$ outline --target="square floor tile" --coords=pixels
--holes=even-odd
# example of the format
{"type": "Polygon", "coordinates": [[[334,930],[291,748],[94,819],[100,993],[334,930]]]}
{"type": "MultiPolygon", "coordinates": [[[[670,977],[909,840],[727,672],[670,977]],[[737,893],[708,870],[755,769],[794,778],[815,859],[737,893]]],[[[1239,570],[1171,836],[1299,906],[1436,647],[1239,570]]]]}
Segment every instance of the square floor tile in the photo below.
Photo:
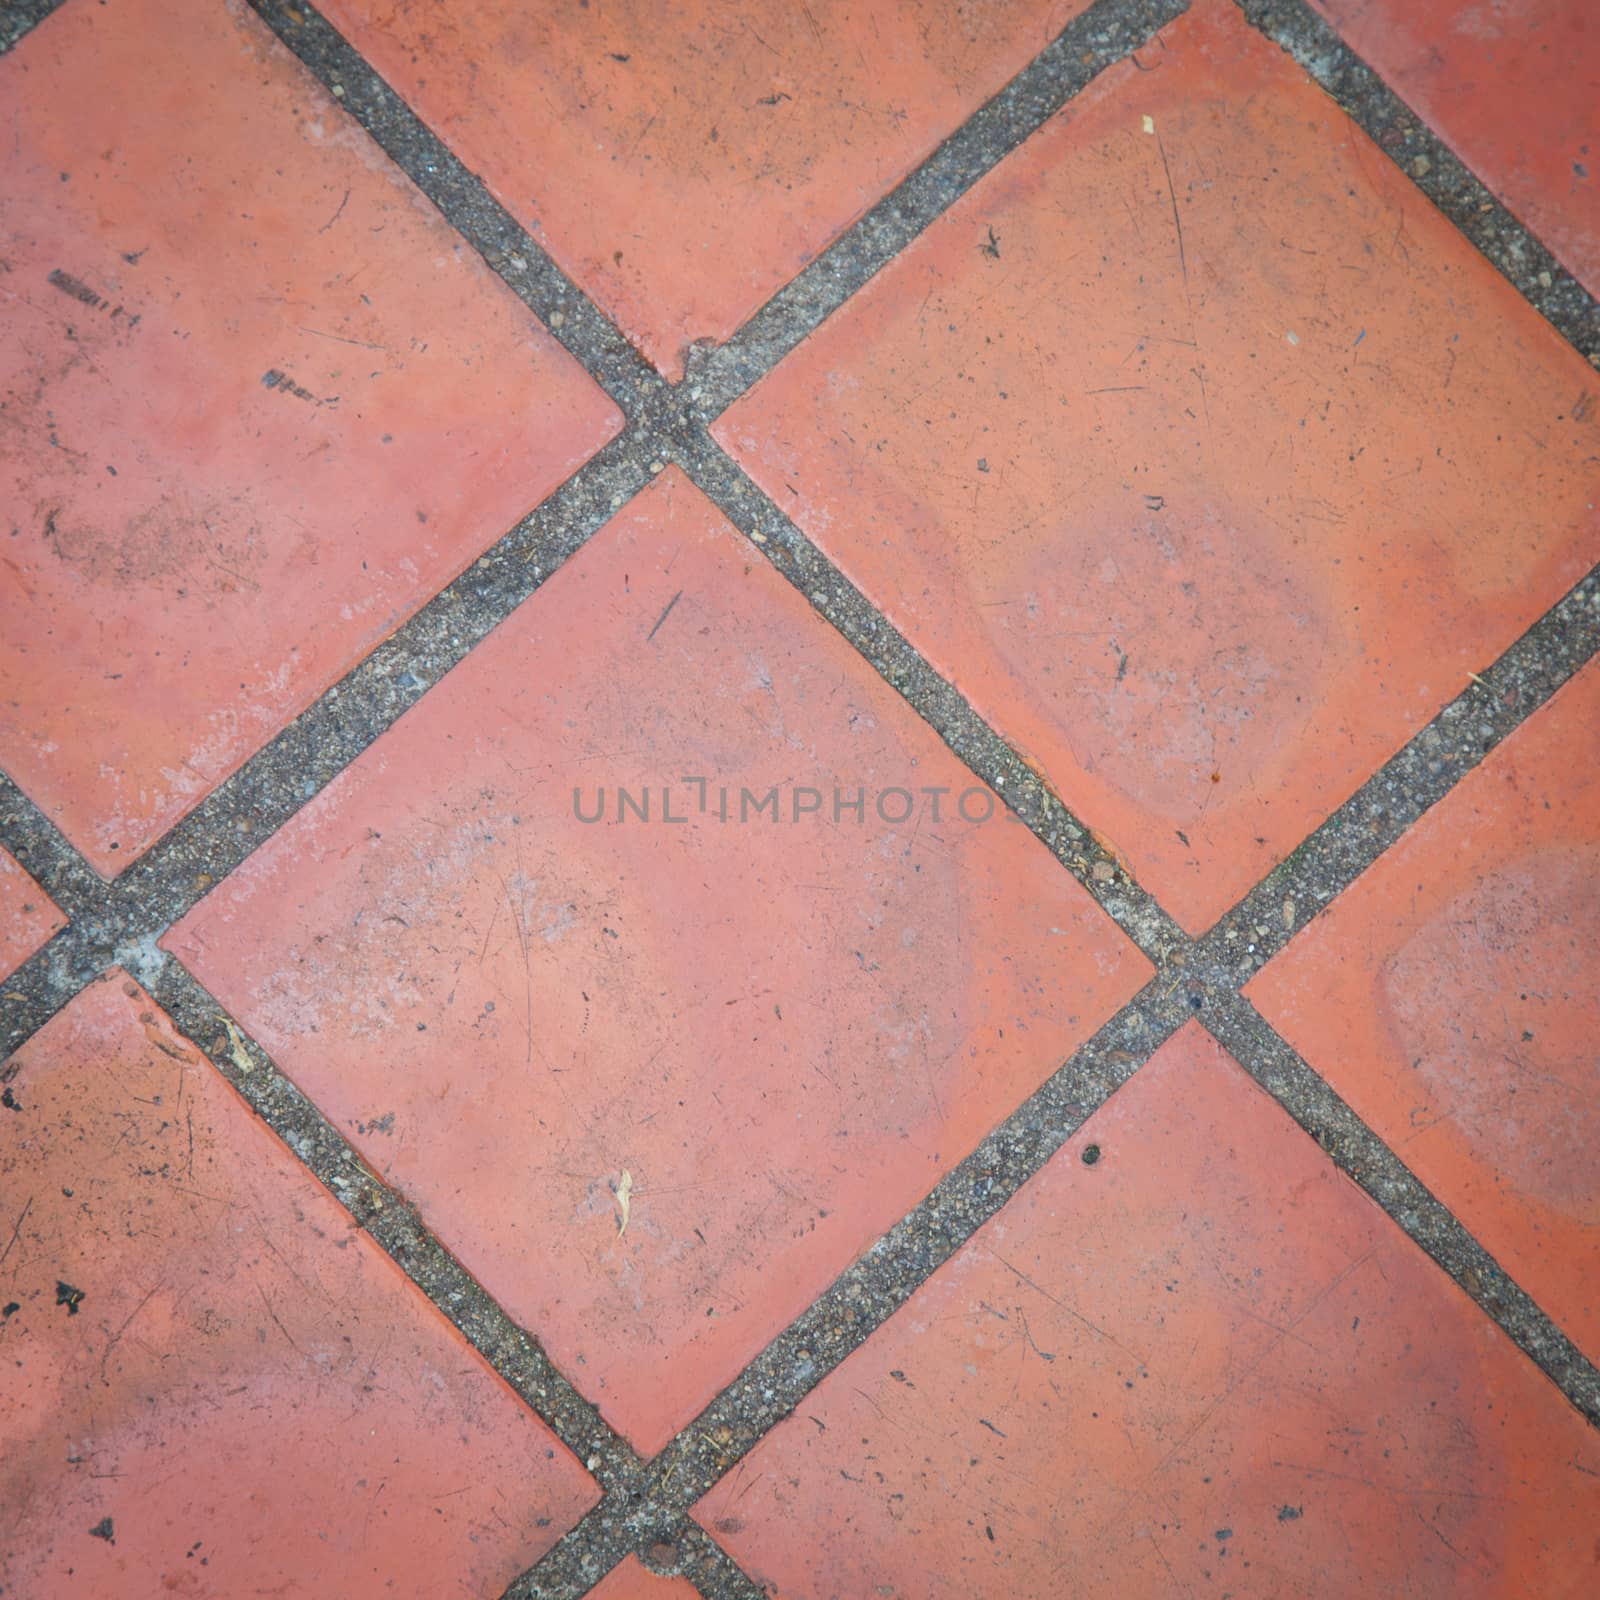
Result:
{"type": "Polygon", "coordinates": [[[1084,0],[880,0],[866,6],[823,0],[790,5],[754,0],[710,7],[693,0],[532,8],[499,0],[330,1],[326,14],[664,374],[677,379],[690,342],[725,338],[1027,63],[1083,8],[1084,0]]]}
{"type": "Polygon", "coordinates": [[[66,918],[9,851],[0,846],[0,978],[9,975],[66,924],[66,918]]]}
{"type": "Polygon", "coordinates": [[[581,1466],[302,1167],[135,984],[118,972],[82,993],[3,1068],[11,1098],[0,1159],[0,1435],[7,1443],[0,1465],[0,1589],[16,1597],[300,1595],[466,1597],[497,1595],[600,1498],[581,1466]]]}
{"type": "Polygon", "coordinates": [[[1003,812],[932,733],[675,468],[626,508],[454,672],[165,938],[375,1166],[415,1201],[445,1243],[641,1451],[654,1452],[1144,982],[1151,968],[1035,838],[1003,812]]]}
{"type": "Polygon", "coordinates": [[[1591,0],[1352,0],[1311,0],[1348,42],[1446,142],[1592,293],[1600,293],[1600,19],[1591,0]]]}
{"type": "Polygon", "coordinates": [[[620,425],[611,403],[247,9],[192,0],[63,5],[1,61],[8,163],[0,200],[0,278],[7,306],[0,338],[0,484],[11,518],[2,557],[9,618],[0,652],[0,763],[104,874],[116,873],[568,475],[620,425]]]}
{"type": "Polygon", "coordinates": [[[1600,941],[1600,670],[1592,664],[1473,771],[1246,987],[1253,1001],[1590,1357],[1600,1362],[1600,941]]]}
{"type": "Polygon", "coordinates": [[[990,175],[717,423],[714,431],[772,496],[1087,819],[1189,931],[1209,926],[1600,557],[1597,377],[1394,169],[1295,63],[1245,24],[1229,0],[1203,0],[1138,58],[1111,70],[990,175]]]}
{"type": "Polygon", "coordinates": [[[1600,1511],[1600,1441],[1554,1387],[1194,1023],[1163,1048],[1010,1203],[703,1500],[694,1513],[768,1593],[790,1600],[866,1595],[1035,1600],[1221,1595],[1259,1597],[1592,1595],[1600,1511]]]}

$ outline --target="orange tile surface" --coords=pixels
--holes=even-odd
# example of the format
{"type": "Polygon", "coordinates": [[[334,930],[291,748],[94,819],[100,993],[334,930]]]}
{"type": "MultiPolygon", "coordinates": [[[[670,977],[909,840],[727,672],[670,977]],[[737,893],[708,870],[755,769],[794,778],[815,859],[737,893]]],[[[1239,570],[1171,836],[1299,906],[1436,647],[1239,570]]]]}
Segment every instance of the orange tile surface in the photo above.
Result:
{"type": "Polygon", "coordinates": [[[1188,930],[1206,928],[1598,559],[1596,376],[1370,145],[1337,107],[1224,0],[1203,0],[1134,63],[1112,69],[991,175],[717,423],[714,431],[772,495],[1111,844],[1188,930]]]}
{"type": "Polygon", "coordinates": [[[1344,37],[1593,293],[1600,293],[1600,16],[1591,0],[1311,0],[1344,37]]]}
{"type": "Polygon", "coordinates": [[[1600,1503],[1600,1443],[1551,1385],[1192,1023],[1102,1109],[1030,1185],[700,1503],[695,1514],[770,1593],[791,1600],[877,1595],[1045,1600],[1212,1594],[1249,1597],[1388,1595],[1584,1597],[1594,1594],[1600,1503]]]}
{"type": "Polygon", "coordinates": [[[65,924],[66,920],[55,905],[9,851],[0,846],[0,977],[8,976],[65,924]]]}
{"type": "Polygon", "coordinates": [[[711,6],[692,0],[530,7],[505,0],[332,0],[323,11],[661,370],[676,380],[687,344],[724,339],[1020,69],[1083,7],[1083,0],[875,0],[870,6],[825,0],[790,5],[758,0],[711,6]]]}
{"type": "Polygon", "coordinates": [[[1600,943],[1600,668],[1592,664],[1473,772],[1246,987],[1260,1008],[1591,1357],[1600,1362],[1600,995],[1595,955],[1600,943]]]}
{"type": "Polygon", "coordinates": [[[0,649],[0,763],[104,874],[119,870],[549,491],[619,426],[611,403],[247,10],[194,0],[121,0],[116,6],[64,5],[6,57],[6,177],[1,189],[0,486],[13,521],[0,572],[13,605],[0,649]]]}
{"type": "Polygon", "coordinates": [[[481,648],[165,938],[374,1165],[413,1198],[446,1244],[640,1450],[652,1453],[1140,985],[1150,967],[1020,824],[952,821],[953,798],[976,780],[674,468],[602,530],[481,648]],[[831,809],[833,789],[947,786],[940,822],[926,800],[902,826],[831,809]],[[738,794],[780,788],[782,820],[738,819],[738,794]],[[651,822],[616,821],[616,785],[656,795],[651,822]],[[794,786],[817,788],[828,810],[793,822],[794,786]],[[601,785],[609,796],[604,824],[576,819],[575,789],[588,816],[601,785]],[[672,786],[674,825],[661,821],[662,787],[672,786]],[[682,775],[706,779],[704,813],[682,775]]]}
{"type": "Polygon", "coordinates": [[[679,1578],[664,1578],[649,1571],[634,1557],[630,1556],[589,1592],[594,1600],[693,1600],[699,1593],[689,1581],[679,1578]]]}
{"type": "Polygon", "coordinates": [[[124,975],[116,973],[84,992],[5,1067],[21,1112],[7,1116],[0,1154],[0,1357],[6,1376],[0,1395],[0,1590],[28,1600],[107,1595],[428,1597],[497,1595],[599,1497],[583,1470],[124,975]]]}

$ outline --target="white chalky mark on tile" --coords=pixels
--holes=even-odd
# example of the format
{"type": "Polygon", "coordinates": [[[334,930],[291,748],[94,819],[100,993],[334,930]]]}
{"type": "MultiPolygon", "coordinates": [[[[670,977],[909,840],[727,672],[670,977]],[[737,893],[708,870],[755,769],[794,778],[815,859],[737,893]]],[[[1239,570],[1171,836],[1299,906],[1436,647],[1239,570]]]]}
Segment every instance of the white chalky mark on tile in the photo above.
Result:
{"type": "Polygon", "coordinates": [[[616,1196],[620,1214],[618,1233],[620,1238],[629,1224],[631,1209],[631,1197],[633,1182],[630,1170],[623,1169],[616,1187],[616,1196]]]}

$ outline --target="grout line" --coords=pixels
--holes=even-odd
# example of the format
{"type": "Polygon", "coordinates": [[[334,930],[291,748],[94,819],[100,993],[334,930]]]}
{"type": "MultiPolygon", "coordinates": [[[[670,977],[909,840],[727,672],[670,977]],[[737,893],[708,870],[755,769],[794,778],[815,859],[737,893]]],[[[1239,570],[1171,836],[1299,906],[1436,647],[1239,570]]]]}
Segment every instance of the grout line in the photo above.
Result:
{"type": "Polygon", "coordinates": [[[773,565],[941,737],[954,754],[995,791],[1157,967],[1169,963],[1190,944],[1187,935],[1084,823],[1065,806],[1044,780],[882,615],[703,429],[698,429],[679,463],[735,526],[762,549],[773,565]]]}
{"type": "Polygon", "coordinates": [[[11,50],[29,33],[63,4],[65,0],[8,0],[0,11],[0,55],[11,50]]]}
{"type": "Polygon", "coordinates": [[[674,1542],[680,1559],[676,1567],[661,1567],[662,1572],[680,1574],[693,1584],[697,1592],[707,1600],[769,1600],[769,1592],[750,1577],[712,1536],[692,1522],[686,1522],[674,1542]]]}
{"type": "Polygon", "coordinates": [[[387,638],[130,867],[114,883],[115,902],[124,917],[145,927],[169,925],[305,805],[531,595],[650,479],[651,443],[636,425],[620,433],[387,638]]]}
{"type": "Polygon", "coordinates": [[[631,1526],[626,1507],[620,1515],[605,1501],[583,1517],[533,1568],[519,1576],[504,1593],[501,1600],[573,1600],[587,1593],[631,1553],[658,1576],[683,1578],[706,1600],[767,1600],[767,1591],[753,1581],[713,1537],[693,1522],[680,1517],[669,1537],[656,1537],[650,1526],[641,1531],[631,1526]]]}
{"type": "Polygon", "coordinates": [[[108,967],[115,938],[109,886],[7,773],[0,772],[0,841],[46,892],[69,922],[4,979],[0,1000],[0,1060],[7,1058],[108,967]]]}
{"type": "Polygon", "coordinates": [[[782,289],[721,346],[691,351],[683,386],[714,416],[728,407],[971,188],[1104,71],[1150,42],[1155,33],[1188,10],[1189,0],[1096,0],[926,159],[782,289]]]}
{"type": "Polygon", "coordinates": [[[1228,987],[1240,987],[1317,913],[1379,859],[1405,832],[1600,652],[1600,569],[1598,565],[1472,681],[1195,944],[1196,959],[1215,963],[1228,987]]]}
{"type": "Polygon", "coordinates": [[[932,1189],[931,1193],[869,1248],[671,1443],[647,1465],[653,1483],[670,1479],[674,1495],[683,1501],[701,1496],[912,1295],[1057,1154],[1065,1143],[1195,1012],[1193,993],[1159,973],[932,1189]]]}
{"type": "Polygon", "coordinates": [[[636,1455],[548,1359],[534,1337],[514,1322],[427,1229],[413,1206],[370,1170],[336,1127],[279,1071],[268,1055],[175,956],[158,951],[138,969],[128,969],[172,1019],[178,1030],[198,1047],[259,1116],[465,1338],[545,1422],[609,1493],[625,1492],[639,1471],[636,1455]]]}
{"type": "Polygon", "coordinates": [[[685,1579],[706,1600],[766,1600],[766,1593],[709,1534],[678,1511],[663,1521],[660,1507],[631,1492],[611,1497],[586,1514],[535,1566],[522,1574],[505,1590],[501,1600],[579,1600],[631,1553],[658,1575],[685,1579]]]}
{"type": "Polygon", "coordinates": [[[109,964],[101,924],[74,922],[58,932],[0,983],[0,1063],[7,1059],[106,969],[109,964]]]}
{"type": "Polygon", "coordinates": [[[104,901],[108,885],[10,777],[0,772],[0,839],[70,921],[97,913],[104,901]]]}
{"type": "Polygon", "coordinates": [[[635,1553],[640,1541],[629,1528],[628,1504],[617,1505],[615,1496],[608,1496],[590,1510],[530,1568],[523,1572],[504,1590],[500,1600],[571,1600],[587,1593],[631,1553],[635,1553]]]}
{"type": "Polygon", "coordinates": [[[1600,1427],[1600,1373],[1441,1201],[1437,1199],[1318,1073],[1273,1028],[1246,997],[1228,990],[1202,1011],[1202,1021],[1215,1037],[1391,1219],[1453,1279],[1546,1375],[1589,1422],[1600,1427]]]}
{"type": "Polygon", "coordinates": [[[303,0],[247,0],[254,12],[315,76],[486,263],[530,309],[631,419],[638,414],[647,397],[666,383],[583,290],[574,283],[545,250],[327,20],[303,0]]]}
{"type": "MultiPolygon", "coordinates": [[[[94,946],[102,968],[126,948],[146,946],[313,798],[550,576],[649,479],[650,441],[636,426],[620,434],[321,696],[109,885],[104,885],[8,778],[0,786],[0,841],[22,858],[48,891],[52,883],[74,888],[73,948],[94,946]]],[[[62,961],[56,938],[9,982],[29,999],[0,1009],[0,1055],[15,1049],[81,988],[84,960],[62,961]]]]}
{"type": "Polygon", "coordinates": [[[1600,305],[1455,153],[1304,0],[1235,0],[1250,24],[1285,51],[1338,103],[1431,203],[1456,227],[1552,327],[1588,361],[1600,367],[1600,305]]]}
{"type": "MultiPolygon", "coordinates": [[[[870,1247],[659,1453],[646,1462],[625,1508],[596,1507],[587,1538],[571,1534],[507,1591],[506,1600],[575,1600],[593,1580],[583,1554],[598,1540],[608,1560],[620,1540],[632,1536],[634,1548],[684,1539],[689,1508],[798,1406],[807,1394],[868,1338],[1033,1177],[1082,1125],[1194,1013],[1197,997],[1159,973],[933,1188],[930,1194],[870,1247]]],[[[701,1589],[716,1600],[749,1594],[730,1576],[728,1586],[701,1589]]]]}

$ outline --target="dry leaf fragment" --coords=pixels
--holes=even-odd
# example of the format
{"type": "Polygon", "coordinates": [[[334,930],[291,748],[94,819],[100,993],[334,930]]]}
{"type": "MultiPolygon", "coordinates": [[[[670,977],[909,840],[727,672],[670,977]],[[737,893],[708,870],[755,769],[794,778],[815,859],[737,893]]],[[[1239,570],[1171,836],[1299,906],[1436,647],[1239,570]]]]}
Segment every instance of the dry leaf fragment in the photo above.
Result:
{"type": "Polygon", "coordinates": [[[249,1074],[254,1067],[245,1047],[243,1036],[229,1019],[221,1018],[222,1022],[230,1041],[230,1054],[234,1065],[241,1074],[249,1074]]]}
{"type": "Polygon", "coordinates": [[[616,1197],[620,1213],[618,1236],[621,1237],[628,1225],[630,1218],[633,1181],[630,1170],[624,1169],[616,1186],[616,1197]]]}

